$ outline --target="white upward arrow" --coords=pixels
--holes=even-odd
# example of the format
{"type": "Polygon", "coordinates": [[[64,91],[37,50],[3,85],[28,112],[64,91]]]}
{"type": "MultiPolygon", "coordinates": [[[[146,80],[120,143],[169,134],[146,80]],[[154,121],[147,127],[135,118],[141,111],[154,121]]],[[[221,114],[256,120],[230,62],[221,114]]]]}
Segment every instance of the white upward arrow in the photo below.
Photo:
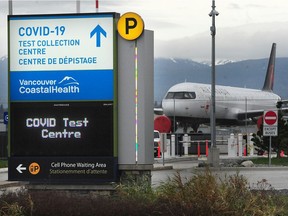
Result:
{"type": "Polygon", "coordinates": [[[24,173],[21,171],[26,170],[26,167],[22,167],[23,164],[19,164],[17,168],[15,169],[20,173],[24,173]]]}

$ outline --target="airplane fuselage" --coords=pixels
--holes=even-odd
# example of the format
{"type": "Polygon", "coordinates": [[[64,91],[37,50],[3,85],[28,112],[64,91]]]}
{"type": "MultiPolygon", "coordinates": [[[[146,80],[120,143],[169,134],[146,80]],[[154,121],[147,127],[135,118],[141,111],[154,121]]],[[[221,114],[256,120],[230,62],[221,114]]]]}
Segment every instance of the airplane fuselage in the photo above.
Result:
{"type": "MultiPolygon", "coordinates": [[[[216,85],[215,90],[215,118],[221,120],[239,120],[251,117],[259,116],[263,110],[275,109],[277,101],[282,100],[279,96],[271,92],[252,89],[224,86],[216,85]]],[[[191,83],[181,83],[171,87],[162,101],[163,112],[166,116],[179,118],[183,117],[187,118],[202,119],[201,123],[210,118],[211,100],[211,85],[196,83],[191,83]]]]}

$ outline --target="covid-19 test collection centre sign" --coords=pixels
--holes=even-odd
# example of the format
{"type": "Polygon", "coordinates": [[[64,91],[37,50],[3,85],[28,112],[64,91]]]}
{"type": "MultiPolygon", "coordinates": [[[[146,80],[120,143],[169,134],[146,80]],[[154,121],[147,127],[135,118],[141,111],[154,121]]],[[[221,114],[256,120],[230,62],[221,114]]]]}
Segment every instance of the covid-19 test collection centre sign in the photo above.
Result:
{"type": "Polygon", "coordinates": [[[116,20],[119,14],[113,13],[99,13],[93,14],[40,15],[8,16],[9,40],[9,141],[10,148],[9,169],[9,180],[19,180],[44,182],[94,182],[115,181],[117,170],[117,129],[116,108],[117,94],[116,90],[117,74],[116,67],[117,63],[116,54],[116,20]]]}

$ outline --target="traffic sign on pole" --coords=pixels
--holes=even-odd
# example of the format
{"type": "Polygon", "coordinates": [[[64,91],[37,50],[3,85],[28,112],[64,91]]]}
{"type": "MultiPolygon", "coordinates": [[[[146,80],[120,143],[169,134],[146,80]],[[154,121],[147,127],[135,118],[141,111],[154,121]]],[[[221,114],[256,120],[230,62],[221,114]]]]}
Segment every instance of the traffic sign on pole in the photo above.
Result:
{"type": "Polygon", "coordinates": [[[266,111],[264,112],[263,121],[263,136],[278,136],[278,115],[277,111],[266,111]]]}
{"type": "Polygon", "coordinates": [[[266,111],[264,112],[263,121],[263,136],[268,136],[270,137],[269,142],[269,167],[271,164],[271,158],[272,140],[272,136],[278,136],[278,113],[277,111],[273,111],[269,110],[271,111],[266,111]]]}
{"type": "Polygon", "coordinates": [[[264,114],[264,126],[273,126],[277,125],[278,121],[278,115],[276,111],[266,111],[264,114]]]}

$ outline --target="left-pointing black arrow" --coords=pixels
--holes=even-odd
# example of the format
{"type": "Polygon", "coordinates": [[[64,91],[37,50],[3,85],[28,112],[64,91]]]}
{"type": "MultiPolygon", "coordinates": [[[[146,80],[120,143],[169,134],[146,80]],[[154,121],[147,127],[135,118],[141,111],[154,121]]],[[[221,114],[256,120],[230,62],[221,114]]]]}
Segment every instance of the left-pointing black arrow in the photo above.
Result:
{"type": "Polygon", "coordinates": [[[23,165],[24,164],[19,164],[16,169],[19,173],[24,173],[22,171],[26,170],[26,167],[22,167],[23,165]]]}

